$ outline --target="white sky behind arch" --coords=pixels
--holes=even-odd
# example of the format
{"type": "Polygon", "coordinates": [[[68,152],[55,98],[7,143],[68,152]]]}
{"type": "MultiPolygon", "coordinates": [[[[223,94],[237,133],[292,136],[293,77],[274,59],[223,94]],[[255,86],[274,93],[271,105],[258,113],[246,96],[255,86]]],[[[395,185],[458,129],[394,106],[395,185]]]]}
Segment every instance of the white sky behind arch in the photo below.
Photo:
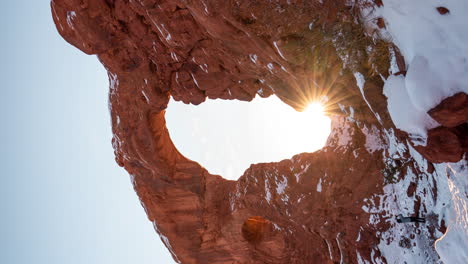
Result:
{"type": "Polygon", "coordinates": [[[209,100],[197,106],[184,104],[171,99],[166,114],[167,126],[171,137],[175,145],[182,154],[188,158],[198,162],[211,173],[220,175],[228,179],[238,179],[251,164],[265,162],[275,162],[289,158],[296,154],[304,152],[313,152],[323,147],[330,132],[330,118],[323,116],[318,116],[308,112],[298,112],[273,95],[266,99],[257,97],[251,102],[246,102],[235,100],[209,100]]]}

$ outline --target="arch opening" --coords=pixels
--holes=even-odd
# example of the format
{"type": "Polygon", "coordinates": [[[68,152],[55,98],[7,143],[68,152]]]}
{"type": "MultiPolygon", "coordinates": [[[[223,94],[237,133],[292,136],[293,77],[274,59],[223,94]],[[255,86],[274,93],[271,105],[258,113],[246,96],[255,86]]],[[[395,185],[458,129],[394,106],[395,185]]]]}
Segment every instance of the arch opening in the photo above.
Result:
{"type": "Polygon", "coordinates": [[[171,139],[178,150],[186,157],[197,162],[213,174],[218,174],[227,179],[237,180],[251,164],[266,162],[277,162],[284,159],[288,159],[299,153],[317,151],[324,146],[330,133],[330,118],[325,116],[323,108],[318,102],[314,102],[302,112],[298,112],[273,95],[268,98],[256,98],[250,102],[221,100],[209,100],[197,106],[189,105],[171,100],[166,111],[166,123],[171,139]]]}

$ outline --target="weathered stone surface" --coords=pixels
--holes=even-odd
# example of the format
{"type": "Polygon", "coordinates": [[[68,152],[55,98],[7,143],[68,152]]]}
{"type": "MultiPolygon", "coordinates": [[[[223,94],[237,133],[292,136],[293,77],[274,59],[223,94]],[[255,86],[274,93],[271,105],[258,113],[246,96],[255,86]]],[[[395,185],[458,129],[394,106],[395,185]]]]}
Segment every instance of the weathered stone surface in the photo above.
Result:
{"type": "Polygon", "coordinates": [[[456,129],[452,129],[444,127],[438,127],[428,131],[428,138],[426,146],[422,147],[416,147],[428,160],[434,163],[446,162],[456,162],[460,160],[464,154],[464,150],[455,130],[456,129]]]}
{"type": "Polygon", "coordinates": [[[465,93],[458,93],[454,95],[445,99],[438,105],[429,111],[428,113],[432,118],[438,122],[443,126],[451,128],[461,125],[468,122],[468,95],[465,93]]]}
{"type": "MultiPolygon", "coordinates": [[[[437,200],[437,189],[432,185],[416,184],[420,181],[433,182],[440,176],[433,166],[417,158],[404,133],[395,129],[388,115],[381,76],[388,76],[387,66],[372,64],[372,55],[347,44],[366,38],[340,39],[350,32],[360,34],[353,26],[358,9],[346,6],[346,1],[280,1],[122,0],[52,0],[52,13],[59,33],[70,43],[86,53],[95,54],[108,70],[110,85],[110,104],[116,161],[132,175],[133,183],[150,219],[177,262],[193,263],[357,263],[357,259],[385,262],[378,248],[383,233],[394,225],[392,212],[377,210],[377,205],[406,198],[404,203],[423,215],[431,209],[420,204],[423,199],[437,200]],[[302,153],[279,163],[253,164],[238,181],[230,181],[209,173],[203,167],[180,154],[170,139],[163,115],[170,96],[186,103],[199,104],[208,98],[251,100],[256,94],[266,97],[274,93],[289,105],[299,109],[312,99],[328,96],[327,110],[334,119],[332,133],[325,148],[315,153],[302,153]],[[411,174],[414,184],[407,190],[407,197],[384,196],[385,187],[411,174]],[[361,92],[353,75],[354,71],[361,71],[365,80],[361,92]]],[[[429,262],[439,259],[431,245],[445,228],[435,221],[430,228],[421,227],[418,233],[426,236],[427,246],[422,249],[429,262]]],[[[458,125],[445,140],[457,138],[466,131],[466,125],[458,125]]],[[[440,145],[431,143],[432,152],[420,151],[429,157],[440,150],[440,145]]],[[[399,60],[400,72],[405,72],[404,61],[400,55],[399,60]]],[[[453,160],[454,155],[444,158],[445,152],[440,160],[453,160]]],[[[466,150],[466,140],[461,143],[466,150]]]]}
{"type": "Polygon", "coordinates": [[[449,9],[448,9],[445,7],[440,6],[436,8],[438,12],[442,15],[444,15],[450,13],[449,9]]]}
{"type": "Polygon", "coordinates": [[[468,95],[461,92],[445,99],[427,113],[435,120],[441,124],[441,126],[428,131],[428,137],[426,146],[416,147],[429,161],[437,163],[440,162],[458,162],[468,151],[467,145],[468,139],[468,95]]]}

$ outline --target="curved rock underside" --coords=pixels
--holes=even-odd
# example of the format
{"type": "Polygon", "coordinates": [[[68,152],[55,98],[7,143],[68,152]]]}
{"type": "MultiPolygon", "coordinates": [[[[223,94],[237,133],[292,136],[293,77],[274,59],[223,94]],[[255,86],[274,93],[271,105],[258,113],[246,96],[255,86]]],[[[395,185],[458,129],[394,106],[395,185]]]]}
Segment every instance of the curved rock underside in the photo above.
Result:
{"type": "MultiPolygon", "coordinates": [[[[467,94],[461,93],[442,101],[429,114],[442,125],[429,131],[427,146],[413,146],[406,133],[395,128],[388,113],[386,97],[382,93],[384,80],[389,74],[389,54],[394,54],[401,75],[406,72],[404,58],[393,44],[370,39],[358,22],[358,6],[347,6],[345,1],[311,1],[130,0],[52,0],[52,16],[59,32],[67,41],[87,54],[96,54],[108,71],[110,83],[110,104],[116,161],[132,175],[134,186],[150,219],[176,261],[183,263],[366,263],[392,263],[387,249],[394,247],[405,254],[419,256],[426,263],[436,263],[439,258],[433,243],[447,231],[442,211],[451,200],[448,189],[450,174],[467,164],[462,158],[467,149],[467,94]],[[275,93],[281,100],[299,110],[310,100],[325,100],[328,113],[333,119],[332,132],[325,147],[314,153],[303,153],[277,163],[254,164],[236,181],[226,180],[181,155],[173,145],[165,125],[165,110],[170,96],[185,103],[200,104],[208,98],[251,100],[257,95],[266,97],[275,93]],[[402,226],[394,222],[394,215],[400,213],[425,215],[428,223],[402,226]],[[459,162],[448,169],[447,164],[432,164],[439,162],[459,162]]],[[[376,19],[376,27],[384,27],[383,20],[376,19]]]]}

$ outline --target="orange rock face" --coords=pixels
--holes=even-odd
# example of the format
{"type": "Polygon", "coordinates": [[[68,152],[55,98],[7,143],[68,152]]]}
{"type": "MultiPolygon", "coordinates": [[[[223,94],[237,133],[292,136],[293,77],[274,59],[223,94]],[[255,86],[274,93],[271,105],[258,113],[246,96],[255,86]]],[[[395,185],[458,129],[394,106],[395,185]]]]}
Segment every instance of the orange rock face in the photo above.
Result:
{"type": "MultiPolygon", "coordinates": [[[[128,171],[149,218],[176,261],[183,263],[356,263],[361,260],[386,262],[386,257],[381,253],[387,243],[406,241],[405,248],[411,248],[413,241],[429,262],[439,259],[431,244],[447,229],[433,212],[431,226],[418,226],[417,236],[426,236],[427,245],[417,244],[414,236],[403,238],[392,233],[397,205],[404,198],[405,210],[424,215],[431,212],[431,205],[421,205],[422,200],[438,201],[436,179],[443,176],[407,143],[407,135],[395,128],[388,115],[381,76],[388,76],[387,70],[378,75],[365,72],[370,67],[346,61],[335,41],[353,23],[356,10],[345,5],[346,1],[296,1],[134,0],[52,0],[52,16],[59,32],[67,41],[87,54],[96,54],[108,71],[110,86],[110,108],[112,116],[113,142],[117,163],[128,171]],[[209,173],[203,167],[180,154],[172,142],[165,124],[165,110],[170,96],[185,103],[200,104],[208,98],[233,99],[249,101],[257,95],[266,97],[274,93],[286,103],[298,109],[311,100],[326,96],[328,112],[334,118],[332,133],[325,148],[314,153],[303,153],[277,163],[253,164],[238,181],[230,181],[209,173]],[[398,197],[389,191],[396,182],[405,179],[403,195],[398,197]],[[353,74],[358,69],[362,70],[365,81],[360,89],[353,74]]],[[[435,137],[434,152],[442,142],[456,138],[466,153],[466,137],[459,137],[460,132],[466,136],[466,124],[458,124],[453,137],[435,137]]],[[[442,154],[435,161],[450,161],[462,157],[442,154]]],[[[420,151],[428,157],[433,157],[432,152],[420,151]]],[[[369,53],[361,59],[368,62],[369,53]]]]}

